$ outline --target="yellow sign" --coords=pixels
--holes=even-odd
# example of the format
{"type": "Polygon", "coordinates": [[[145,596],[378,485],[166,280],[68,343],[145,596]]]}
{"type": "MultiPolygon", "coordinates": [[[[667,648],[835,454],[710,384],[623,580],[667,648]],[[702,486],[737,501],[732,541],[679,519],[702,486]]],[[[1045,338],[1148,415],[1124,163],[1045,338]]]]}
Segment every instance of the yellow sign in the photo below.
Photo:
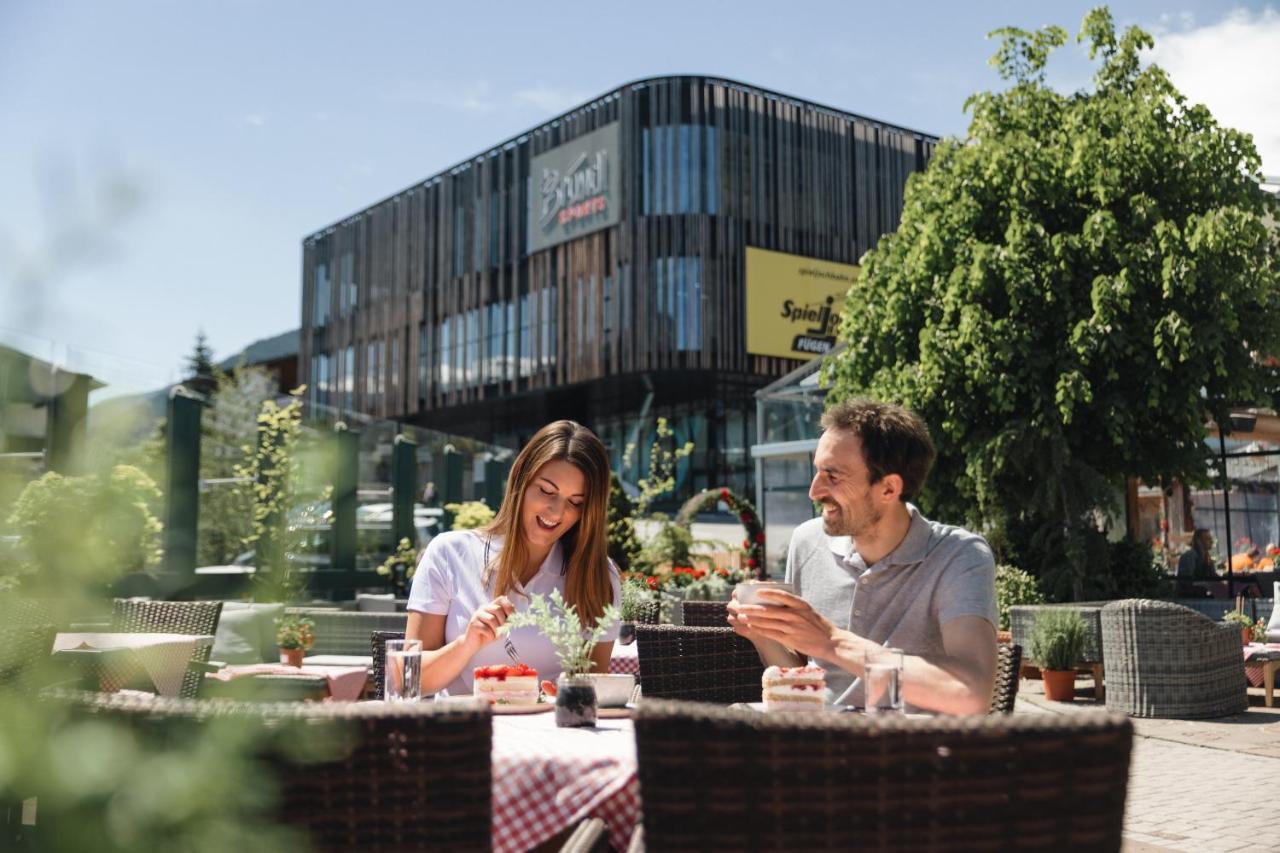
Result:
{"type": "Polygon", "coordinates": [[[847,292],[860,273],[858,266],[815,259],[751,247],[746,248],[746,287],[747,349],[750,354],[798,359],[809,359],[826,353],[834,346],[840,311],[847,292]]]}

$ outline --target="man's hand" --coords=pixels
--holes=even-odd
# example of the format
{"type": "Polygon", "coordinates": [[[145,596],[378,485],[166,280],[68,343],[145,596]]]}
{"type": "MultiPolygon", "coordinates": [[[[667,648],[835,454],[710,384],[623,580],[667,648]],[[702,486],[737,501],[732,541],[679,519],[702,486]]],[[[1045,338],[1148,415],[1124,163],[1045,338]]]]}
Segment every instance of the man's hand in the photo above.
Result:
{"type": "Polygon", "coordinates": [[[756,605],[742,605],[736,601],[736,590],[727,606],[729,623],[737,633],[752,642],[765,665],[792,666],[804,664],[804,660],[789,648],[753,629],[748,614],[767,609],[756,605]]]}
{"type": "Polygon", "coordinates": [[[730,621],[737,632],[755,641],[760,638],[774,641],[802,655],[830,659],[834,657],[833,649],[838,639],[839,629],[798,596],[776,589],[762,589],[757,594],[757,600],[768,601],[769,605],[732,605],[730,621]]]}

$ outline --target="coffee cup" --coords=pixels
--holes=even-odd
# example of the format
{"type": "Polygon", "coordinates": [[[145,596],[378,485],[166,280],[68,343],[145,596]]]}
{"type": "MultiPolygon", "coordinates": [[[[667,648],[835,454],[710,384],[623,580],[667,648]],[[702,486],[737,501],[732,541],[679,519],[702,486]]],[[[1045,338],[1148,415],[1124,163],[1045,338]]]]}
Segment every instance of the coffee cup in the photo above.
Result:
{"type": "Polygon", "coordinates": [[[758,591],[769,589],[795,594],[794,584],[785,582],[773,581],[747,581],[737,585],[735,589],[736,599],[739,604],[754,604],[769,606],[773,604],[768,597],[757,599],[758,591]]]}

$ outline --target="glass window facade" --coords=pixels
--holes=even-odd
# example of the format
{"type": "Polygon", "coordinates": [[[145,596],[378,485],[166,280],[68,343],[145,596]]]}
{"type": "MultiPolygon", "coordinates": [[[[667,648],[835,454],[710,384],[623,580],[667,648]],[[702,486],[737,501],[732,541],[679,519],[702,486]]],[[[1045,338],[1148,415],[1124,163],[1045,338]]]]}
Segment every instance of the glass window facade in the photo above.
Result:
{"type": "Polygon", "coordinates": [[[318,328],[327,326],[330,318],[331,302],[329,271],[329,266],[327,262],[322,261],[315,264],[314,269],[313,325],[318,328]]]}
{"type": "Polygon", "coordinates": [[[717,128],[709,126],[681,124],[643,128],[641,142],[644,167],[642,178],[642,211],[644,215],[704,213],[713,214],[718,212],[719,155],[717,128]]]}

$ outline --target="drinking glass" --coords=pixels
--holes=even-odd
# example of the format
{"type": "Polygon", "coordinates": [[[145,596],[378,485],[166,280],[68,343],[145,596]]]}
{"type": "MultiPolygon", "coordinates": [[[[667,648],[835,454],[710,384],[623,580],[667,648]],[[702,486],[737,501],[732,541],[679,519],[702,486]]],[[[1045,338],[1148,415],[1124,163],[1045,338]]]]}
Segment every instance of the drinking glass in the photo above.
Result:
{"type": "Polygon", "coordinates": [[[871,715],[903,714],[903,702],[901,692],[901,683],[903,668],[903,651],[893,648],[880,648],[866,652],[864,681],[866,714],[871,715]]]}
{"type": "Polygon", "coordinates": [[[387,640],[384,667],[384,700],[389,701],[414,701],[419,700],[421,664],[421,641],[417,639],[387,640]]]}

